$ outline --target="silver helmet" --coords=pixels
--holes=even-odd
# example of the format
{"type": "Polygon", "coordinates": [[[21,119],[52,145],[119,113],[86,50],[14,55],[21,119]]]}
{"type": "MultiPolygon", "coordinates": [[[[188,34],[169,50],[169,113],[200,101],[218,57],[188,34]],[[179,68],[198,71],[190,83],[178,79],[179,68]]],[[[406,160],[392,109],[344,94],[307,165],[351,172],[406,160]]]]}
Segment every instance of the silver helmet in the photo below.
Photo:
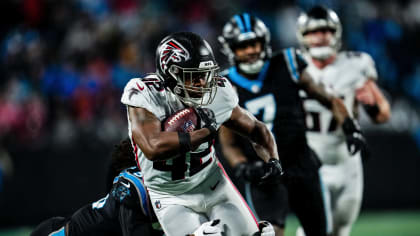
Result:
{"type": "Polygon", "coordinates": [[[306,13],[302,13],[298,18],[297,23],[297,38],[303,50],[309,53],[313,57],[319,59],[327,59],[332,55],[337,53],[341,46],[342,31],[342,27],[339,19],[337,15],[333,10],[326,8],[322,6],[315,6],[306,13]],[[321,29],[329,30],[333,33],[332,37],[329,42],[328,46],[311,47],[308,41],[304,36],[309,32],[319,30],[323,30],[321,29]]]}
{"type": "Polygon", "coordinates": [[[229,59],[230,63],[237,66],[239,69],[247,74],[255,74],[260,72],[264,64],[264,60],[271,56],[270,37],[270,32],[262,20],[247,13],[243,13],[235,15],[225,24],[222,35],[218,37],[219,42],[223,45],[222,51],[229,59]],[[237,46],[245,44],[254,41],[260,41],[262,44],[262,50],[257,61],[251,63],[238,60],[235,55],[234,51],[237,46]]]}

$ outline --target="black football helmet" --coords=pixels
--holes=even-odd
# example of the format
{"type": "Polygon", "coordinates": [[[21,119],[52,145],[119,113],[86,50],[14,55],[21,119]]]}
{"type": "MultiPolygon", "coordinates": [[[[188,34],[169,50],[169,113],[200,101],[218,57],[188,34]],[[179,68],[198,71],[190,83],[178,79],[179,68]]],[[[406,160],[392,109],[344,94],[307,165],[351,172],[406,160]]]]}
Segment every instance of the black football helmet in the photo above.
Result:
{"type": "Polygon", "coordinates": [[[217,89],[217,83],[216,78],[219,67],[216,62],[210,45],[202,38],[198,35],[190,32],[178,32],[165,37],[160,43],[156,51],[156,64],[158,77],[163,81],[165,86],[179,98],[184,103],[189,106],[201,106],[206,105],[212,102],[215,96],[217,89]],[[197,86],[199,80],[205,82],[197,86]]]}
{"type": "Polygon", "coordinates": [[[333,10],[326,8],[322,6],[315,6],[306,13],[302,13],[299,17],[297,23],[297,38],[302,47],[303,50],[307,52],[313,57],[319,59],[325,59],[331,56],[332,54],[337,53],[341,46],[342,31],[342,27],[339,19],[337,15],[333,10]],[[305,34],[311,31],[319,30],[324,29],[330,30],[333,34],[333,38],[329,41],[329,46],[317,47],[310,47],[309,42],[304,38],[305,34]]]}
{"type": "Polygon", "coordinates": [[[232,65],[236,65],[242,71],[247,74],[254,74],[259,73],[263,66],[265,60],[271,56],[270,36],[270,32],[262,20],[247,13],[235,15],[225,24],[222,35],[218,37],[219,42],[221,43],[223,47],[222,51],[229,59],[232,65]],[[256,40],[261,41],[263,50],[260,55],[260,59],[253,63],[241,62],[235,56],[234,51],[235,47],[251,42],[256,40]]]}

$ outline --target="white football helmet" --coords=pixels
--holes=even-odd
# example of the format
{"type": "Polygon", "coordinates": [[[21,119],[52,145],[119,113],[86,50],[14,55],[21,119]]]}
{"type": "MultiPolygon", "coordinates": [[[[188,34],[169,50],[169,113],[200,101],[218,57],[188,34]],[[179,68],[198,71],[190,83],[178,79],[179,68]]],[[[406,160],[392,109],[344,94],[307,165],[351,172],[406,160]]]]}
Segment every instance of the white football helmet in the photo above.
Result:
{"type": "Polygon", "coordinates": [[[342,27],[339,19],[337,15],[333,10],[320,6],[315,6],[306,13],[302,13],[298,18],[297,25],[297,33],[296,31],[297,38],[303,50],[309,53],[313,57],[321,60],[326,59],[333,55],[337,53],[341,46],[342,31],[342,27]],[[311,47],[307,39],[304,37],[306,33],[321,29],[327,29],[331,31],[333,35],[329,42],[327,46],[311,47]]]}

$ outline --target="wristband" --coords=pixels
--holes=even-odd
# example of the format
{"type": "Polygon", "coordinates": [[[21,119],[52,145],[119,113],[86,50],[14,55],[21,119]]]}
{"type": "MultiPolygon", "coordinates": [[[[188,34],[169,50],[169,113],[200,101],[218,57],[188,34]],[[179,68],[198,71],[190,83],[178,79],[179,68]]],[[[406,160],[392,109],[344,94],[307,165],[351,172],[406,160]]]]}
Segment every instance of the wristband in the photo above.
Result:
{"type": "Polygon", "coordinates": [[[182,132],[178,132],[179,144],[181,153],[185,153],[191,151],[191,138],[189,133],[187,131],[186,133],[182,132]]]}

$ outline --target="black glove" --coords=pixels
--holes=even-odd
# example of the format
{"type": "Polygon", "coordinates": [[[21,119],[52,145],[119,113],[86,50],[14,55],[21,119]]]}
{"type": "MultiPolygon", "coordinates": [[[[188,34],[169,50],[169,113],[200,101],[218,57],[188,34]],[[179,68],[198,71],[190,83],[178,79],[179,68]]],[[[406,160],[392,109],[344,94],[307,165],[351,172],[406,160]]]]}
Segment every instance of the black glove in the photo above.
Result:
{"type": "Polygon", "coordinates": [[[264,171],[264,162],[262,161],[255,161],[257,162],[247,163],[241,163],[237,165],[234,169],[234,175],[237,179],[241,178],[252,183],[259,183],[261,179],[265,172],[264,171]]]}
{"type": "Polygon", "coordinates": [[[217,133],[217,126],[216,119],[214,113],[211,109],[205,108],[195,108],[197,114],[200,120],[201,126],[201,128],[206,128],[210,130],[210,139],[216,138],[215,137],[217,133]]]}
{"type": "Polygon", "coordinates": [[[264,169],[265,173],[263,177],[261,179],[260,184],[263,184],[267,182],[275,182],[279,180],[281,175],[285,174],[284,173],[281,165],[279,160],[274,158],[270,158],[270,160],[266,163],[264,165],[264,169]]]}
{"type": "Polygon", "coordinates": [[[344,133],[346,137],[347,148],[351,155],[355,154],[359,151],[361,151],[361,157],[365,160],[369,158],[370,154],[370,153],[368,149],[367,144],[357,123],[350,118],[346,118],[342,126],[344,133]]]}

